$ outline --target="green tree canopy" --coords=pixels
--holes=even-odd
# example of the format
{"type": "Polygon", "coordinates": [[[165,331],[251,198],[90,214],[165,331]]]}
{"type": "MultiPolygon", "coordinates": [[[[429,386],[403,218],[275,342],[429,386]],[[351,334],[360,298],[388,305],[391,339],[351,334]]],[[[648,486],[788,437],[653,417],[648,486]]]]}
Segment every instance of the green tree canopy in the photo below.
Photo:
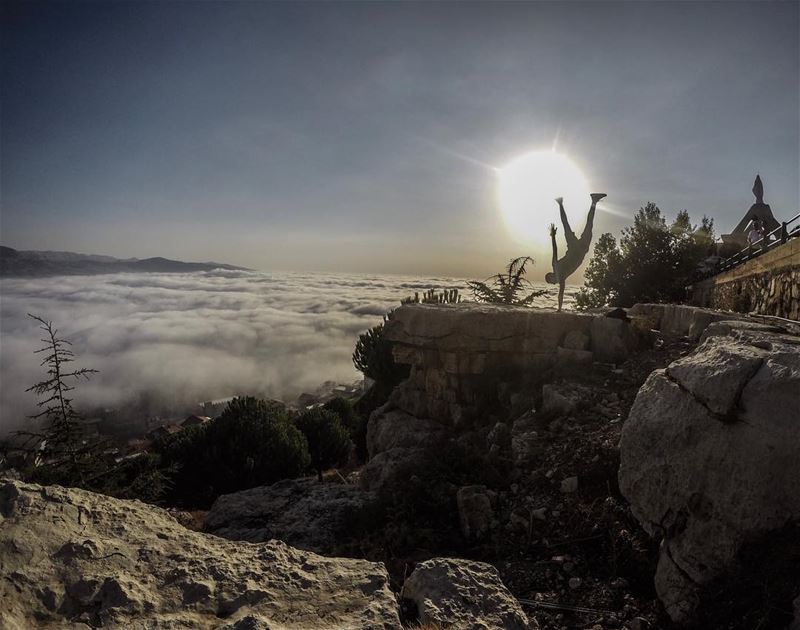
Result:
{"type": "Polygon", "coordinates": [[[623,229],[619,244],[610,233],[602,234],[595,245],[593,256],[585,273],[585,283],[576,299],[578,308],[591,308],[609,305],[628,307],[637,302],[679,302],[685,300],[685,286],[690,283],[700,262],[709,255],[714,242],[713,221],[704,216],[700,225],[693,225],[686,210],[679,212],[674,222],[669,226],[656,203],[649,202],[636,213],[632,226],[623,229]]]}
{"type": "Polygon", "coordinates": [[[342,423],[338,415],[330,410],[316,408],[305,412],[297,418],[296,424],[307,440],[312,466],[317,473],[319,481],[322,481],[322,471],[345,461],[349,453],[351,446],[350,436],[347,429],[342,423]]]}
{"type": "Polygon", "coordinates": [[[177,471],[173,478],[173,499],[181,504],[194,507],[206,507],[219,495],[270,483],[283,479],[300,476],[309,466],[310,458],[306,439],[278,405],[251,397],[233,399],[218,418],[200,425],[186,428],[156,445],[166,464],[176,464],[177,471]]]}

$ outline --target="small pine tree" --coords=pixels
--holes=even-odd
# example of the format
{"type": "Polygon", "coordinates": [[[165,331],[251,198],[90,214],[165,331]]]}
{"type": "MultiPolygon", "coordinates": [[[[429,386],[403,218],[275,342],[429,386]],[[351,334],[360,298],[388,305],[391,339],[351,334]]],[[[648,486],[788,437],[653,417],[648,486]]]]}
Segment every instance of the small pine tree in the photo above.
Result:
{"type": "Polygon", "coordinates": [[[351,446],[350,438],[347,430],[340,420],[338,415],[331,411],[317,408],[305,412],[297,418],[296,424],[307,440],[313,469],[317,472],[318,480],[322,482],[322,471],[335,465],[343,463],[348,456],[351,446]]]}
{"type": "Polygon", "coordinates": [[[42,466],[38,476],[67,485],[82,485],[87,473],[96,471],[87,470],[99,464],[96,458],[100,447],[98,442],[85,439],[83,418],[73,407],[73,399],[69,394],[76,388],[68,383],[88,378],[98,370],[86,368],[71,370],[68,365],[74,362],[75,356],[70,348],[71,342],[58,336],[58,331],[51,322],[35,315],[27,315],[39,323],[46,336],[40,341],[45,345],[34,353],[44,355],[40,365],[46,368],[46,378],[30,387],[25,392],[33,392],[39,399],[37,403],[39,412],[29,417],[35,421],[45,421],[40,431],[22,431],[17,433],[28,445],[35,443],[42,466]]]}

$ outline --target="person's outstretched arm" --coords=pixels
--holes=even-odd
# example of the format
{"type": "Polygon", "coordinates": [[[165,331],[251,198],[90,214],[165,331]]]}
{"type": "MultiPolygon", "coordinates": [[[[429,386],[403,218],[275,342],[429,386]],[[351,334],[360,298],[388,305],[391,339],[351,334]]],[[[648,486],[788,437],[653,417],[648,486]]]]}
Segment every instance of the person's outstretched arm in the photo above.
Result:
{"type": "Polygon", "coordinates": [[[559,281],[558,304],[558,311],[560,312],[562,309],[563,299],[565,288],[565,280],[561,279],[559,281]]]}

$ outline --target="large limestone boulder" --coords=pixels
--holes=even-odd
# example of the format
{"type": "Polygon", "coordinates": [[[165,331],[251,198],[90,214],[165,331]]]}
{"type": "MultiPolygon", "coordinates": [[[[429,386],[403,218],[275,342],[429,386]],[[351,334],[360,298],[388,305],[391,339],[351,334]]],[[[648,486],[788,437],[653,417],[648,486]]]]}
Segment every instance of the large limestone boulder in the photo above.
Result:
{"type": "Polygon", "coordinates": [[[185,529],[163,510],[134,501],[123,501],[80,490],[4,481],[0,483],[0,627],[4,629],[118,627],[157,629],[272,629],[401,629],[395,598],[390,590],[387,572],[382,564],[358,560],[327,558],[291,547],[279,541],[257,544],[234,542],[185,529]]]}
{"type": "Polygon", "coordinates": [[[332,554],[339,543],[352,536],[354,522],[363,523],[376,503],[375,495],[352,485],[320,483],[315,479],[288,479],[271,485],[220,496],[214,503],[204,519],[204,531],[233,540],[260,542],[277,539],[299,548],[323,554],[332,554]]]}
{"type": "Polygon", "coordinates": [[[664,535],[655,587],[670,616],[677,621],[688,621],[697,602],[697,588],[730,568],[742,543],[762,536],[800,518],[800,339],[739,330],[736,336],[711,336],[695,352],[650,375],[639,392],[622,432],[619,484],[638,520],[650,533],[664,535]]]}
{"type": "Polygon", "coordinates": [[[537,624],[528,620],[518,601],[513,597],[502,582],[496,568],[490,564],[462,559],[435,558],[419,564],[403,585],[402,597],[412,600],[416,604],[420,623],[440,624],[449,630],[524,630],[539,628],[537,624]]]}

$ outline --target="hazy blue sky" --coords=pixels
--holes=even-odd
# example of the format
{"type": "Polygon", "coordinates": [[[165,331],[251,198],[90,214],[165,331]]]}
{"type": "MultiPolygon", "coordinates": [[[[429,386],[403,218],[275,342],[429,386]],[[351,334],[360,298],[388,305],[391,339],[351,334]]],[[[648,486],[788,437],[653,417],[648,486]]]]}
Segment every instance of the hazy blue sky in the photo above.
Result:
{"type": "MultiPolygon", "coordinates": [[[[766,200],[780,218],[799,211],[799,2],[599,2],[583,3],[245,3],[227,2],[4,4],[2,36],[2,244],[21,249],[57,249],[140,257],[157,255],[196,260],[212,259],[265,269],[362,271],[486,275],[515,254],[534,253],[537,277],[547,271],[548,251],[537,248],[527,252],[509,238],[496,204],[496,175],[492,169],[531,149],[557,147],[582,166],[593,188],[609,193],[609,207],[627,216],[651,199],[671,216],[680,208],[714,217],[721,232],[731,229],[752,202],[750,187],[757,171],[765,181],[766,200]]],[[[595,232],[621,229],[627,219],[603,212],[595,232]]],[[[584,208],[569,208],[580,230],[584,208]]],[[[542,229],[558,215],[542,216],[542,229]]]]}

